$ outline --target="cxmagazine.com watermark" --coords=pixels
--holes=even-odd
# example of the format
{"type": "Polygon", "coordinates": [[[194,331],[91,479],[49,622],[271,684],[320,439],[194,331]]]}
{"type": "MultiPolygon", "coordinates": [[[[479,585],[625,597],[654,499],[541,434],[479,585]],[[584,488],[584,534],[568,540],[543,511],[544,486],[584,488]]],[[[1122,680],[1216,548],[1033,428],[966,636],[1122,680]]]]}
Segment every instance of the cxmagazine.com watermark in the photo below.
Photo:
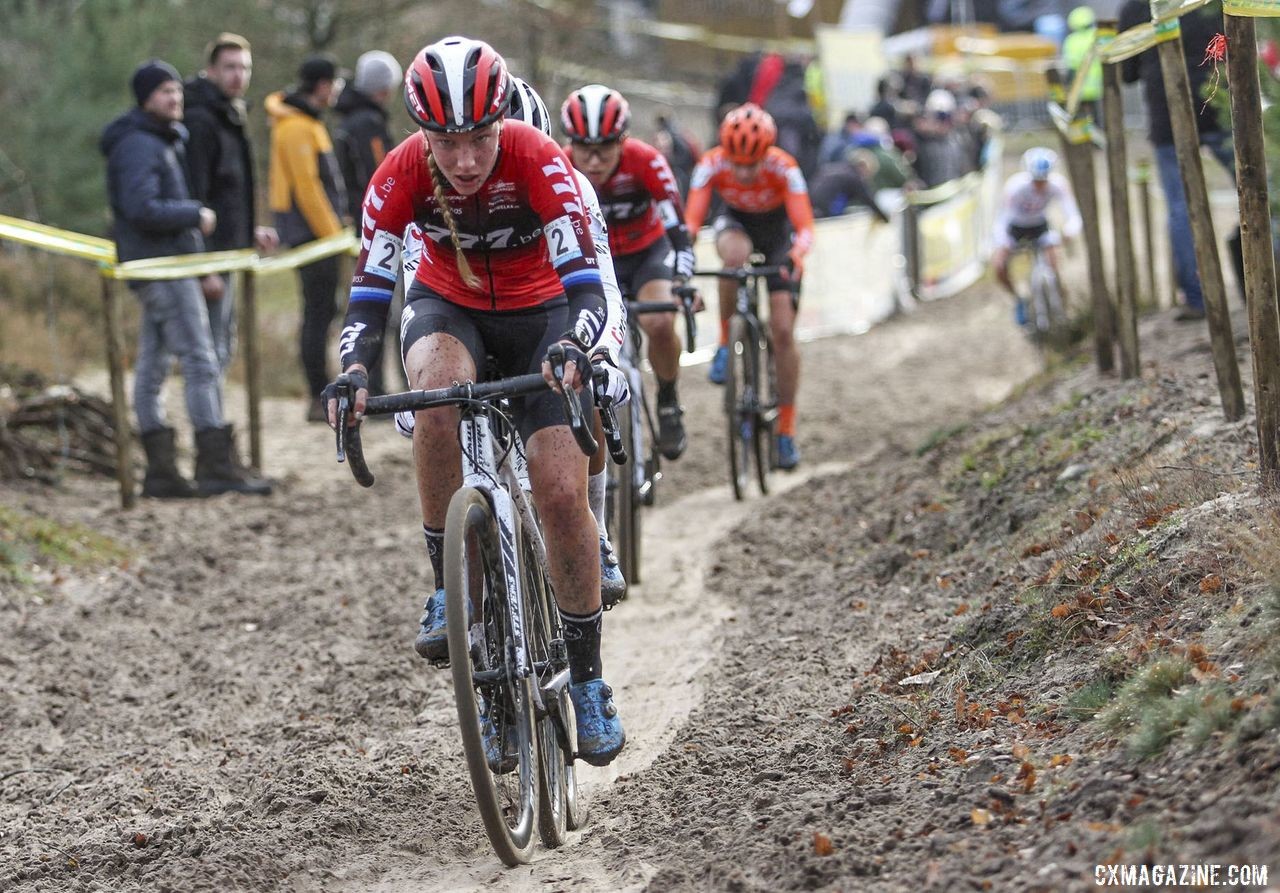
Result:
{"type": "Polygon", "coordinates": [[[1202,863],[1176,863],[1172,864],[1135,865],[1119,864],[1095,865],[1094,879],[1096,886],[1131,887],[1179,887],[1196,888],[1221,887],[1264,888],[1268,886],[1268,865],[1202,863]]]}

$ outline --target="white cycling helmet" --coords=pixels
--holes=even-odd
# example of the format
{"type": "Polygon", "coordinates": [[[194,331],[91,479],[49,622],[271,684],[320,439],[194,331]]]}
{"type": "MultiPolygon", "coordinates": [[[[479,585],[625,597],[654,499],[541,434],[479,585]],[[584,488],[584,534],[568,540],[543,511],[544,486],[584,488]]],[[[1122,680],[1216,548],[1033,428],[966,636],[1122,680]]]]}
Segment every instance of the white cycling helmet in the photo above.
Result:
{"type": "Polygon", "coordinates": [[[1022,157],[1023,167],[1033,180],[1042,181],[1047,180],[1057,160],[1057,154],[1048,148],[1040,147],[1033,147],[1025,152],[1022,157]]]}
{"type": "Polygon", "coordinates": [[[540,96],[529,84],[519,77],[512,76],[512,91],[511,102],[506,114],[508,118],[519,120],[541,131],[551,137],[551,124],[548,110],[540,96]]]}

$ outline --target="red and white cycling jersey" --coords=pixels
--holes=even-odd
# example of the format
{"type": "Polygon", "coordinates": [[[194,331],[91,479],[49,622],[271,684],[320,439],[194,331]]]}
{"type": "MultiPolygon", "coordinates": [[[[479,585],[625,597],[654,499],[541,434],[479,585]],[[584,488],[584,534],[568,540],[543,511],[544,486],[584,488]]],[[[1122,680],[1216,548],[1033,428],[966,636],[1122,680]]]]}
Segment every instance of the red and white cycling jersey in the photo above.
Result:
{"type": "Polygon", "coordinates": [[[623,140],[619,163],[612,175],[597,191],[602,210],[609,227],[609,248],[614,256],[635,254],[650,246],[669,230],[683,226],[682,203],[674,176],[665,158],[657,149],[635,138],[629,137],[623,140]]]}
{"type": "Polygon", "coordinates": [[[496,167],[476,194],[463,197],[445,181],[442,189],[454,219],[461,248],[481,284],[468,287],[459,274],[451,233],[434,197],[435,187],[426,158],[426,141],[422,135],[413,136],[389,153],[372,177],[363,205],[362,239],[351,290],[351,303],[389,304],[400,267],[405,227],[416,222],[425,240],[415,278],[449,300],[474,309],[511,310],[530,307],[577,289],[601,290],[601,278],[586,211],[574,171],[560,147],[539,130],[509,119],[502,128],[496,167]]]}
{"type": "Polygon", "coordinates": [[[719,193],[730,209],[749,214],[764,214],[784,208],[796,235],[796,245],[806,252],[812,243],[814,218],[805,180],[794,158],[776,146],[769,149],[754,180],[748,183],[737,180],[733,167],[722,147],[717,146],[704,155],[693,171],[686,215],[688,230],[695,235],[709,212],[712,190],[719,193]]]}

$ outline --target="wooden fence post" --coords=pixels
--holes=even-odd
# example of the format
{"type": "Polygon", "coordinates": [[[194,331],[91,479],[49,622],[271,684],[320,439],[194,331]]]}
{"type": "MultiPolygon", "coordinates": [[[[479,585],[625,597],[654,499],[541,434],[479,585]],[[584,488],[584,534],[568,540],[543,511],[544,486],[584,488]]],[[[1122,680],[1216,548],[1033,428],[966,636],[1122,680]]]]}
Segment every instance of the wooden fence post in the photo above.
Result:
{"type": "Polygon", "coordinates": [[[114,435],[116,450],[116,466],[122,509],[131,509],[136,503],[133,478],[132,457],[132,430],[129,420],[129,409],[125,396],[125,378],[123,352],[121,344],[119,309],[112,279],[103,274],[102,294],[105,324],[104,332],[112,398],[114,435]]]}
{"type": "Polygon", "coordinates": [[[242,272],[242,295],[240,321],[240,339],[243,346],[250,450],[250,465],[255,472],[261,473],[263,463],[261,435],[261,396],[260,367],[257,336],[258,328],[256,317],[256,273],[251,269],[242,272]]]}
{"type": "Polygon", "coordinates": [[[1136,181],[1139,193],[1140,212],[1143,220],[1144,256],[1147,285],[1146,296],[1151,309],[1159,309],[1164,306],[1160,298],[1159,285],[1156,277],[1155,248],[1150,182],[1151,168],[1149,161],[1144,158],[1136,166],[1136,181]]]}
{"type": "Polygon", "coordinates": [[[1175,146],[1195,248],[1196,259],[1210,334],[1215,368],[1224,415],[1229,422],[1243,417],[1245,407],[1241,381],[1234,345],[1221,265],[1201,157],[1195,107],[1191,92],[1182,38],[1178,35],[1159,44],[1157,49],[1162,71],[1175,146]]]}
{"type": "Polygon", "coordinates": [[[1250,326],[1261,483],[1264,490],[1274,490],[1280,481],[1280,308],[1277,303],[1276,276],[1267,185],[1255,24],[1252,18],[1224,14],[1224,27],[1228,48],[1228,68],[1243,251],[1245,272],[1245,287],[1250,326]]]}
{"type": "MultiPolygon", "coordinates": [[[[1136,319],[1137,274],[1133,246],[1128,184],[1128,170],[1119,64],[1104,64],[1102,103],[1107,144],[1106,155],[1110,196],[1116,276],[1117,331],[1119,344],[1121,378],[1137,378],[1140,374],[1139,350],[1136,319]]],[[[1098,22],[1097,37],[1099,47],[1104,46],[1115,38],[1115,22],[1098,22]]]]}
{"type": "MultiPolygon", "coordinates": [[[[1083,222],[1083,235],[1087,249],[1090,290],[1092,294],[1094,335],[1096,361],[1099,372],[1108,373],[1114,369],[1114,343],[1112,306],[1106,279],[1101,238],[1098,222],[1099,218],[1091,144],[1087,141],[1075,142],[1075,136],[1058,128],[1062,153],[1067,162],[1069,175],[1083,222]]],[[[1052,92],[1062,91],[1061,74],[1052,68],[1045,72],[1052,92]]],[[[1079,122],[1073,122],[1070,129],[1075,130],[1079,122]]]]}

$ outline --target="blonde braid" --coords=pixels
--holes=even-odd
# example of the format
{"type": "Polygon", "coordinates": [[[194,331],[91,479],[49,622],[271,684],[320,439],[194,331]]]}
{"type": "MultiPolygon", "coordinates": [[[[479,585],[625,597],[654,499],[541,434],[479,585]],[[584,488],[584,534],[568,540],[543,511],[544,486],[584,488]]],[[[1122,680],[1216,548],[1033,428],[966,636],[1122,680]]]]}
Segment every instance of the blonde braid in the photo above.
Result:
{"type": "Polygon", "coordinates": [[[473,271],[461,247],[456,221],[445,196],[443,186],[445,179],[429,149],[429,144],[424,132],[423,138],[424,154],[432,177],[434,189],[434,197],[448,227],[455,250],[456,261],[460,276],[467,285],[473,288],[479,288],[481,284],[480,280],[473,271]]]}

